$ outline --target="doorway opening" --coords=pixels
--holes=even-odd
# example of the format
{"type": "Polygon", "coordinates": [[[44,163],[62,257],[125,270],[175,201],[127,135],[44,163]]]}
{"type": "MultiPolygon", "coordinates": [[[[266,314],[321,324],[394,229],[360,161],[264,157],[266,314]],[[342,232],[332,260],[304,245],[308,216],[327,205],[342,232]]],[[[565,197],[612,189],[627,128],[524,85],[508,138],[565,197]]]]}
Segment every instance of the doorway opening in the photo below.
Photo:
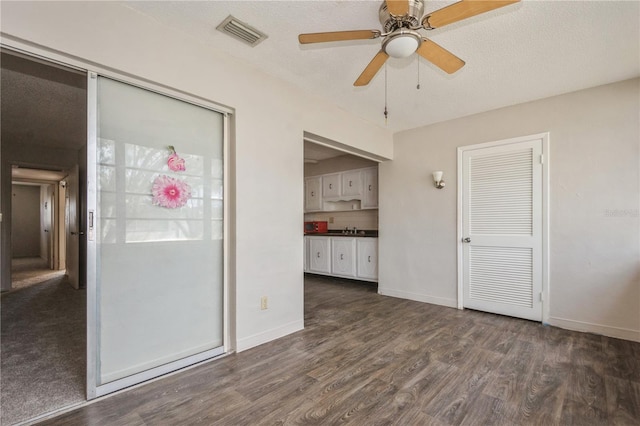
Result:
{"type": "Polygon", "coordinates": [[[12,248],[11,273],[11,291],[39,284],[66,274],[66,249],[67,245],[65,212],[66,208],[66,181],[67,173],[61,170],[47,170],[21,167],[17,164],[12,164],[11,171],[12,192],[11,237],[12,248]]]}
{"type": "Polygon", "coordinates": [[[86,170],[86,73],[2,49],[0,62],[2,131],[0,179],[2,215],[1,276],[1,347],[0,351],[1,385],[1,424],[12,424],[29,421],[51,412],[84,402],[86,398],[86,293],[82,287],[83,240],[81,235],[71,236],[69,231],[80,228],[80,217],[73,226],[68,212],[82,212],[83,201],[79,178],[71,192],[69,184],[73,171],[86,170]],[[78,277],[77,285],[72,285],[70,276],[78,277]]]}
{"type": "Polygon", "coordinates": [[[304,257],[305,287],[316,285],[365,286],[377,290],[378,272],[377,264],[378,248],[378,162],[363,153],[351,150],[347,146],[337,145],[317,136],[309,137],[305,133],[304,144],[304,257]]]}

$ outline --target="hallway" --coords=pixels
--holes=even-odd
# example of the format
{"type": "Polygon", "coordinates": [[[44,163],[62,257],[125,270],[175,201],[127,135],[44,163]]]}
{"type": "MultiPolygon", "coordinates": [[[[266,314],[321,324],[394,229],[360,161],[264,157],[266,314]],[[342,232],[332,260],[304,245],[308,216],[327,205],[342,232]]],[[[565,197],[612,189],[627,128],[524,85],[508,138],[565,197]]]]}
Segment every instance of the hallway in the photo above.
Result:
{"type": "Polygon", "coordinates": [[[46,261],[39,257],[30,257],[28,258],[16,258],[12,259],[12,290],[23,288],[42,283],[50,279],[64,277],[65,270],[53,270],[49,268],[46,261]]]}

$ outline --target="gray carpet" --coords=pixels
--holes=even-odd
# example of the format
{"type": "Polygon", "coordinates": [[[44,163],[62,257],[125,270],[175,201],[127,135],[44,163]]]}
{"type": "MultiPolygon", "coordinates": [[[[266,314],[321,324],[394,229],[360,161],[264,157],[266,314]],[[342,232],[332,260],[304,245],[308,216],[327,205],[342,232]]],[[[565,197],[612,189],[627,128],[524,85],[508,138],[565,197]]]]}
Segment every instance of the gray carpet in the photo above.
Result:
{"type": "Polygon", "coordinates": [[[3,293],[1,299],[0,399],[0,425],[11,425],[60,408],[85,401],[86,339],[86,297],[85,290],[74,290],[63,275],[41,283],[3,293]]]}
{"type": "Polygon", "coordinates": [[[65,273],[65,270],[50,270],[47,263],[48,262],[38,257],[34,257],[30,258],[17,258],[12,259],[12,290],[18,289],[41,283],[50,279],[63,277],[65,273]]]}

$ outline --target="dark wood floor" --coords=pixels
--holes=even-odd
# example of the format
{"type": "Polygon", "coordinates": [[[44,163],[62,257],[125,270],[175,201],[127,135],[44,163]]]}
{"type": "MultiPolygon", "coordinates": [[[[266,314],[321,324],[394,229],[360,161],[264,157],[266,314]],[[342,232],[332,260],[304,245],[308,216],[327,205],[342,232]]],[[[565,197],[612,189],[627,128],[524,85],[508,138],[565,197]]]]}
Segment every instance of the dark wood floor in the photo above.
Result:
{"type": "Polygon", "coordinates": [[[227,357],[101,401],[51,420],[47,424],[72,425],[212,424],[227,425],[271,425],[304,424],[328,425],[347,422],[358,425],[554,425],[640,425],[640,344],[611,338],[562,330],[527,321],[467,310],[463,311],[377,295],[372,285],[334,279],[307,277],[305,288],[305,330],[247,351],[227,357]]]}

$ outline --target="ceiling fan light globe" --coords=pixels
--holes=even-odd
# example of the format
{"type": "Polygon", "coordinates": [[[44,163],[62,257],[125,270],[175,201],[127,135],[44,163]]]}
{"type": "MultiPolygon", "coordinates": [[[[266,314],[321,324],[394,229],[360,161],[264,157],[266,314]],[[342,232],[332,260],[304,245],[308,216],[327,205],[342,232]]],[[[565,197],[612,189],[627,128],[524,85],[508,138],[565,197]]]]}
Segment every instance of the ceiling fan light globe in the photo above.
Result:
{"type": "Polygon", "coordinates": [[[389,35],[383,44],[383,49],[387,55],[396,58],[405,58],[413,54],[421,44],[421,38],[419,34],[414,31],[401,30],[396,33],[389,35]]]}

